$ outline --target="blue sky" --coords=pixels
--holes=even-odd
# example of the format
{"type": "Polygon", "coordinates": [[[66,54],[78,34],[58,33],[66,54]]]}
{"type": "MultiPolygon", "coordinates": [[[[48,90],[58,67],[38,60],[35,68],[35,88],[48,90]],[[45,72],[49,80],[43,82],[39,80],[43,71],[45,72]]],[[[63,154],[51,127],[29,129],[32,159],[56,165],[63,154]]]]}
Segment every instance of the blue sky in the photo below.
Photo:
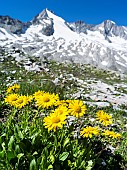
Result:
{"type": "Polygon", "coordinates": [[[13,18],[18,19],[25,22],[28,21],[32,20],[34,16],[35,16],[39,13],[44,9],[47,8],[53,11],[56,15],[60,16],[65,19],[65,20],[70,22],[80,20],[82,20],[90,24],[98,24],[107,19],[113,20],[115,22],[119,25],[122,25],[127,26],[127,0],[2,0],[0,3],[0,15],[8,15],[12,17],[13,18]]]}

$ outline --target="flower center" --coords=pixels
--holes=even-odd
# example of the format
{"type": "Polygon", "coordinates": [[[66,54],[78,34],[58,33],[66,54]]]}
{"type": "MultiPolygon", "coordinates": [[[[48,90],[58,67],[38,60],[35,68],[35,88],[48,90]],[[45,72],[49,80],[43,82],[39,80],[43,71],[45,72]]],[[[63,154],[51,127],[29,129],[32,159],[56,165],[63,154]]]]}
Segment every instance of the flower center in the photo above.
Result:
{"type": "Polygon", "coordinates": [[[52,119],[52,123],[59,123],[60,122],[60,118],[59,117],[55,117],[53,118],[52,119]]]}
{"type": "Polygon", "coordinates": [[[50,101],[49,97],[45,96],[43,99],[44,102],[49,102],[50,101]]]}
{"type": "Polygon", "coordinates": [[[105,116],[103,118],[104,121],[109,121],[109,118],[105,116]]]}
{"type": "Polygon", "coordinates": [[[14,97],[13,96],[12,101],[16,101],[17,99],[18,98],[14,97]]]}
{"type": "Polygon", "coordinates": [[[80,113],[81,111],[81,107],[79,106],[75,106],[74,109],[75,112],[80,113]]]}

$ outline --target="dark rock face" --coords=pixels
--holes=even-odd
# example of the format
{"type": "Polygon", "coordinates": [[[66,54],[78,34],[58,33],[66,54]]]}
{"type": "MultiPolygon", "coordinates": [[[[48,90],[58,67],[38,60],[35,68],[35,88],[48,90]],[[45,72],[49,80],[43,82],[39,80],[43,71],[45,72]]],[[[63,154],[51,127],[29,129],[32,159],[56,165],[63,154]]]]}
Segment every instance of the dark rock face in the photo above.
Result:
{"type": "Polygon", "coordinates": [[[34,25],[38,25],[42,26],[42,31],[41,29],[42,33],[43,34],[47,36],[53,35],[54,31],[53,24],[53,20],[50,18],[49,18],[47,13],[46,10],[44,10],[39,14],[32,20],[32,24],[34,25]]]}
{"type": "Polygon", "coordinates": [[[124,26],[118,26],[113,22],[109,20],[105,20],[107,21],[104,21],[104,31],[105,35],[111,36],[115,35],[113,36],[118,36],[122,38],[127,39],[127,35],[125,31],[125,29],[127,29],[127,28],[122,27],[124,26]]]}
{"type": "Polygon", "coordinates": [[[79,20],[79,21],[71,23],[69,23],[69,25],[72,31],[73,30],[75,32],[79,33],[83,33],[87,34],[87,30],[90,30],[94,25],[87,24],[83,21],[79,20]]]}
{"type": "Polygon", "coordinates": [[[92,28],[92,31],[98,31],[103,34],[106,39],[107,39],[107,37],[119,36],[121,38],[125,38],[123,39],[127,40],[127,27],[123,26],[121,26],[115,25],[117,24],[110,20],[106,20],[100,24],[95,26],[95,27],[92,28]],[[101,28],[103,29],[98,29],[101,28]]]}
{"type": "Polygon", "coordinates": [[[31,22],[26,23],[22,23],[22,22],[16,19],[12,19],[11,17],[7,16],[0,16],[0,27],[5,29],[9,32],[13,33],[14,34],[18,34],[18,35],[25,32],[25,30],[29,27],[30,23],[31,22]]]}

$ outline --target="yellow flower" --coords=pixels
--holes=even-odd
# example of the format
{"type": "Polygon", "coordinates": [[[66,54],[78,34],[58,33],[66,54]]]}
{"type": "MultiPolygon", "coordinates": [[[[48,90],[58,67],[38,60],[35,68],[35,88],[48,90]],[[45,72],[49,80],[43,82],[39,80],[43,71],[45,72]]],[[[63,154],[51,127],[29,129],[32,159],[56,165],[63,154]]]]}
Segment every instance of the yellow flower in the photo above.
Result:
{"type": "Polygon", "coordinates": [[[78,118],[84,115],[87,109],[86,106],[83,102],[84,101],[76,100],[71,100],[69,103],[69,111],[71,115],[77,117],[78,118]]]}
{"type": "Polygon", "coordinates": [[[34,97],[37,101],[38,97],[39,97],[43,95],[44,93],[44,91],[39,90],[33,94],[34,97]]]}
{"type": "Polygon", "coordinates": [[[68,108],[66,106],[62,105],[58,106],[53,112],[56,114],[61,115],[68,115],[68,108]]]}
{"type": "Polygon", "coordinates": [[[68,105],[66,101],[67,100],[59,100],[57,103],[58,106],[63,105],[61,106],[65,105],[63,106],[68,106],[68,105]]]}
{"type": "Polygon", "coordinates": [[[99,120],[103,125],[107,126],[111,124],[112,124],[112,116],[108,114],[102,110],[100,110],[96,113],[97,115],[97,120],[99,120]]]}
{"type": "Polygon", "coordinates": [[[12,106],[14,106],[19,97],[19,95],[17,94],[12,94],[8,95],[5,99],[5,102],[11,105],[12,106]]]}
{"type": "Polygon", "coordinates": [[[113,132],[113,131],[108,130],[104,130],[104,131],[103,135],[107,136],[111,138],[121,138],[122,137],[121,134],[113,132]]]}
{"type": "Polygon", "coordinates": [[[89,126],[85,128],[80,132],[81,137],[82,136],[88,138],[88,137],[92,138],[93,135],[98,135],[99,133],[99,128],[97,127],[93,127],[89,126]]]}
{"type": "Polygon", "coordinates": [[[46,94],[46,92],[42,95],[38,96],[38,98],[36,98],[37,102],[37,106],[44,108],[49,108],[51,106],[55,105],[56,107],[57,103],[57,102],[59,99],[58,95],[48,93],[48,91],[46,94]]]}
{"type": "Polygon", "coordinates": [[[58,94],[54,94],[53,92],[52,97],[54,101],[54,104],[52,105],[58,106],[59,104],[60,98],[59,100],[59,95],[58,94]]]}
{"type": "Polygon", "coordinates": [[[15,103],[15,107],[20,108],[24,107],[26,105],[31,101],[31,97],[27,96],[20,95],[22,96],[19,96],[15,103]]]}
{"type": "Polygon", "coordinates": [[[33,96],[31,95],[27,95],[26,98],[30,103],[33,99],[33,96]]]}
{"type": "Polygon", "coordinates": [[[116,138],[122,138],[122,135],[118,133],[116,133],[116,138]]]}
{"type": "Polygon", "coordinates": [[[59,115],[55,113],[50,114],[49,116],[45,117],[43,121],[44,121],[44,124],[45,128],[48,128],[48,133],[51,129],[52,130],[56,131],[57,128],[62,128],[63,126],[63,124],[67,123],[65,122],[66,116],[64,115],[59,115]]]}
{"type": "Polygon", "coordinates": [[[7,90],[7,93],[15,93],[19,91],[20,87],[20,85],[16,84],[12,85],[14,86],[9,86],[7,90]]]}

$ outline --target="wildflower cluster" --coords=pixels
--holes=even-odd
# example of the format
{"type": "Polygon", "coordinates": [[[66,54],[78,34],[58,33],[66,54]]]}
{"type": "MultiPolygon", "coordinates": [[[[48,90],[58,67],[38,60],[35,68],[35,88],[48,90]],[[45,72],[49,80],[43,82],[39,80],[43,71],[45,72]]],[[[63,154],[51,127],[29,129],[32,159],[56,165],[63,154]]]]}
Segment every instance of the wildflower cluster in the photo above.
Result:
{"type": "Polygon", "coordinates": [[[86,105],[82,102],[84,101],[76,100],[60,100],[58,94],[51,94],[48,92],[40,91],[40,90],[36,92],[35,92],[33,96],[34,96],[36,103],[36,104],[39,108],[43,108],[47,109],[55,107],[55,109],[51,110],[51,114],[46,117],[45,117],[43,121],[44,123],[45,128],[48,128],[48,131],[52,130],[56,131],[57,128],[62,128],[65,123],[66,125],[66,120],[68,115],[70,115],[74,116],[78,118],[84,115],[87,109],[86,110],[86,105]]]}
{"type": "MultiPolygon", "coordinates": [[[[20,169],[20,167],[24,167],[26,169],[68,169],[72,170],[83,169],[94,169],[94,166],[100,169],[102,165],[102,161],[98,167],[98,162],[99,162],[104,150],[104,148],[106,152],[109,142],[113,144],[113,147],[118,145],[118,140],[123,142],[124,134],[123,136],[117,132],[113,131],[113,126],[110,125],[113,123],[113,117],[107,113],[103,110],[99,110],[95,113],[90,111],[93,107],[88,108],[84,101],[80,100],[70,99],[65,100],[61,100],[58,94],[48,92],[41,90],[36,91],[31,95],[23,95],[19,89],[20,85],[13,85],[7,89],[6,96],[3,103],[12,106],[9,107],[10,111],[6,122],[2,124],[3,128],[2,136],[0,139],[1,150],[0,151],[1,158],[0,165],[2,161],[4,169],[20,169]],[[93,121],[90,121],[92,117],[93,121]]],[[[108,156],[106,159],[109,160],[108,156]]],[[[112,152],[113,154],[116,152],[112,152]]]]}
{"type": "Polygon", "coordinates": [[[5,102],[11,105],[11,106],[15,106],[17,108],[22,108],[26,105],[30,103],[29,102],[32,100],[32,96],[28,96],[27,94],[27,96],[23,95],[19,95],[14,93],[15,94],[10,94],[5,98],[5,102]]]}
{"type": "Polygon", "coordinates": [[[8,87],[7,92],[8,95],[6,96],[5,101],[6,103],[17,108],[22,108],[26,105],[30,103],[33,98],[32,96],[26,95],[28,96],[22,95],[20,95],[15,92],[18,92],[20,88],[20,85],[16,84],[15,84],[12,86],[8,87]]]}
{"type": "MultiPolygon", "coordinates": [[[[48,129],[48,132],[52,130],[55,131],[60,128],[62,129],[64,125],[67,127],[67,121],[68,116],[72,116],[76,118],[77,120],[84,116],[87,112],[87,108],[83,101],[79,100],[60,100],[58,94],[51,94],[51,93],[39,90],[36,92],[31,96],[25,96],[14,93],[10,93],[11,91],[13,92],[16,88],[20,87],[19,85],[10,86],[7,90],[10,94],[6,96],[5,101],[7,103],[18,108],[22,108],[34,99],[35,101],[36,106],[40,109],[46,109],[50,110],[50,113],[43,118],[44,127],[48,129]],[[14,90],[9,90],[12,89],[14,90]]],[[[96,114],[96,123],[99,122],[104,126],[100,128],[98,127],[100,126],[86,126],[81,128],[80,132],[80,136],[84,137],[85,138],[91,138],[94,136],[100,135],[112,138],[119,138],[122,136],[121,135],[112,131],[107,130],[106,127],[112,124],[112,116],[102,110],[99,110],[96,114]]]]}

